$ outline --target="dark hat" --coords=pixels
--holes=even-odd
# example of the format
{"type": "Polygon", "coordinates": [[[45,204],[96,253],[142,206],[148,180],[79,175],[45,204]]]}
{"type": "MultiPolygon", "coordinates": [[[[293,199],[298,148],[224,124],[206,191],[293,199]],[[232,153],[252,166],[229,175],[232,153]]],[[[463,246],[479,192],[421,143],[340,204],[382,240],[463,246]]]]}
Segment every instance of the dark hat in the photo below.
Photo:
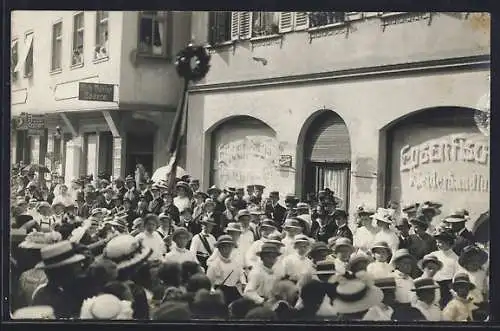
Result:
{"type": "Polygon", "coordinates": [[[476,245],[470,245],[465,247],[459,257],[458,261],[459,265],[463,267],[464,265],[474,257],[477,257],[478,261],[481,265],[484,265],[488,260],[488,254],[487,252],[476,245]]]}
{"type": "Polygon", "coordinates": [[[191,179],[189,183],[192,184],[200,184],[200,183],[199,179],[191,179]]]}
{"type": "Polygon", "coordinates": [[[429,226],[429,222],[427,218],[425,216],[421,215],[417,215],[416,217],[411,218],[409,222],[416,225],[421,225],[427,227],[429,226]]]}
{"type": "Polygon", "coordinates": [[[207,193],[210,195],[213,193],[211,192],[215,193],[219,193],[222,191],[214,185],[212,185],[207,191],[207,193]]]}
{"type": "Polygon", "coordinates": [[[85,256],[81,254],[77,254],[71,242],[69,241],[61,241],[56,243],[46,246],[40,249],[42,261],[36,265],[36,268],[41,269],[52,269],[64,266],[66,265],[78,263],[85,260],[85,256]]]}
{"type": "Polygon", "coordinates": [[[277,191],[271,191],[269,194],[270,197],[279,197],[279,192],[277,191]]]}
{"type": "Polygon", "coordinates": [[[260,222],[260,226],[261,228],[265,227],[277,229],[277,228],[274,221],[268,218],[265,219],[260,222]]]}
{"type": "Polygon", "coordinates": [[[182,175],[180,179],[185,182],[188,183],[190,182],[190,175],[182,175]]]}
{"type": "Polygon", "coordinates": [[[186,190],[190,190],[189,184],[187,182],[183,181],[179,181],[178,183],[177,181],[176,188],[184,188],[186,190]]]}
{"type": "Polygon", "coordinates": [[[410,226],[409,222],[407,218],[402,218],[398,223],[396,226],[397,229],[406,228],[404,227],[409,228],[410,228],[410,226]]]}
{"type": "Polygon", "coordinates": [[[242,187],[238,188],[237,187],[236,192],[244,193],[242,192],[244,192],[244,188],[240,188],[242,187]]]}
{"type": "Polygon", "coordinates": [[[420,269],[424,269],[428,263],[434,263],[439,266],[439,270],[440,269],[443,267],[443,263],[434,255],[430,254],[428,254],[423,257],[422,260],[418,261],[417,265],[420,269]]]}
{"type": "Polygon", "coordinates": [[[456,238],[455,234],[449,230],[445,229],[438,229],[433,235],[434,238],[446,241],[452,244],[453,244],[456,238]]]}
{"type": "Polygon", "coordinates": [[[395,289],[396,287],[396,282],[394,277],[388,277],[384,278],[374,279],[374,285],[383,290],[386,289],[395,289]]]}
{"type": "Polygon", "coordinates": [[[322,261],[317,262],[314,274],[318,275],[323,274],[328,274],[332,275],[336,273],[334,261],[324,260],[322,261]]]}
{"type": "Polygon", "coordinates": [[[264,185],[254,185],[254,189],[262,191],[266,188],[265,187],[264,185]]]}
{"type": "Polygon", "coordinates": [[[416,213],[418,209],[419,205],[419,203],[412,203],[414,204],[407,205],[402,208],[402,211],[408,214],[416,213]]]}
{"type": "Polygon", "coordinates": [[[291,203],[295,204],[299,202],[300,201],[295,195],[291,194],[287,194],[285,197],[285,203],[291,203]]]}
{"type": "Polygon", "coordinates": [[[434,282],[435,281],[431,278],[419,278],[421,279],[416,279],[414,282],[414,286],[411,290],[411,291],[415,291],[431,289],[436,289],[440,287],[434,282]]]}
{"type": "Polygon", "coordinates": [[[467,284],[471,290],[475,288],[475,286],[470,280],[469,276],[465,273],[458,273],[454,276],[452,284],[452,288],[455,288],[456,285],[463,284],[467,284]]]}
{"type": "Polygon", "coordinates": [[[358,206],[356,213],[358,216],[362,216],[371,215],[375,214],[375,209],[373,208],[368,208],[364,206],[358,206]]]}
{"type": "Polygon", "coordinates": [[[334,220],[335,219],[338,218],[347,219],[348,215],[346,211],[345,210],[337,209],[336,209],[333,215],[334,220]]]}

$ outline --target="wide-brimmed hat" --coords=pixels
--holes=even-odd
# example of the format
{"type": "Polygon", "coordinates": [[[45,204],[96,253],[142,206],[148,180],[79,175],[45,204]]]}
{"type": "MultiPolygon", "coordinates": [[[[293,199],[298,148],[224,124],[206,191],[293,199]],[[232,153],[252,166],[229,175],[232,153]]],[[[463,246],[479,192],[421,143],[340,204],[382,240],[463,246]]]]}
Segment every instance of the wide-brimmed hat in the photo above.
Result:
{"type": "Polygon", "coordinates": [[[387,251],[388,251],[389,254],[392,254],[392,251],[387,242],[383,241],[379,241],[381,242],[377,242],[371,247],[371,251],[373,254],[375,250],[379,249],[383,249],[387,251]]]}
{"type": "Polygon", "coordinates": [[[298,234],[300,235],[295,236],[294,241],[293,240],[294,245],[298,244],[303,243],[311,244],[312,243],[312,239],[302,234],[298,234]]]}
{"type": "Polygon", "coordinates": [[[463,209],[462,209],[454,212],[450,215],[445,218],[444,221],[444,222],[449,223],[454,223],[465,222],[468,220],[469,214],[467,210],[463,209]]]}
{"type": "Polygon", "coordinates": [[[202,224],[209,225],[213,225],[213,226],[217,225],[217,224],[213,218],[212,217],[208,217],[206,216],[202,218],[200,222],[202,224]]]}
{"type": "Polygon", "coordinates": [[[129,301],[122,300],[111,294],[99,294],[101,295],[86,299],[82,304],[80,319],[116,320],[121,320],[132,319],[133,312],[132,307],[132,303],[129,301]]]}
{"type": "Polygon", "coordinates": [[[250,217],[251,214],[250,213],[247,209],[242,209],[241,211],[240,209],[235,217],[235,220],[239,220],[241,216],[242,217],[247,216],[250,217]]]}
{"type": "Polygon", "coordinates": [[[234,194],[232,195],[236,194],[236,188],[234,187],[226,187],[224,190],[225,192],[229,194],[234,194]]]}
{"type": "Polygon", "coordinates": [[[431,213],[432,217],[439,215],[442,212],[439,210],[440,204],[433,203],[429,201],[427,201],[418,206],[417,214],[427,212],[427,213],[431,213]]]}
{"type": "Polygon", "coordinates": [[[314,254],[322,251],[328,253],[332,253],[332,250],[328,247],[326,243],[320,241],[316,241],[318,242],[313,243],[310,250],[308,254],[310,256],[314,254]]]}
{"type": "Polygon", "coordinates": [[[181,235],[185,235],[188,237],[188,241],[191,240],[192,236],[192,234],[184,227],[177,227],[172,234],[172,240],[175,241],[177,237],[181,235]]]}
{"type": "Polygon", "coordinates": [[[351,271],[353,273],[357,273],[358,271],[365,270],[367,265],[372,262],[372,259],[368,256],[366,254],[358,253],[359,254],[354,254],[351,256],[347,265],[347,270],[351,271]]]}
{"type": "Polygon", "coordinates": [[[417,262],[417,266],[421,269],[423,270],[429,262],[430,263],[436,263],[434,264],[438,265],[438,269],[442,269],[443,265],[443,264],[436,256],[431,253],[424,256],[421,260],[417,262]]]}
{"type": "Polygon", "coordinates": [[[375,209],[373,208],[363,206],[365,205],[361,205],[357,207],[356,214],[358,216],[372,215],[375,214],[375,209]]]}
{"type": "Polygon", "coordinates": [[[456,238],[456,235],[452,232],[449,230],[443,228],[439,228],[438,230],[434,232],[433,237],[436,239],[440,239],[448,242],[453,244],[456,238]]]}
{"type": "Polygon", "coordinates": [[[348,247],[354,250],[354,248],[351,240],[347,238],[341,237],[336,239],[332,247],[333,247],[333,251],[336,252],[338,248],[343,247],[348,247]]]}
{"type": "Polygon", "coordinates": [[[332,306],[334,310],[339,314],[348,314],[362,312],[368,310],[368,309],[381,303],[384,296],[382,291],[377,287],[368,284],[362,280],[354,279],[352,280],[347,280],[338,284],[336,288],[336,297],[333,301],[332,306]]]}
{"type": "Polygon", "coordinates": [[[218,247],[222,245],[230,245],[235,246],[236,244],[230,235],[221,235],[217,240],[216,244],[215,242],[215,247],[218,247]]]}
{"type": "Polygon", "coordinates": [[[62,241],[62,237],[60,233],[55,231],[47,232],[40,232],[34,231],[27,234],[23,241],[19,245],[18,247],[26,249],[40,249],[49,245],[62,241]]]}
{"type": "Polygon", "coordinates": [[[184,181],[180,181],[176,183],[176,188],[184,188],[186,190],[190,190],[190,187],[188,183],[184,181]]]}
{"type": "Polygon", "coordinates": [[[211,192],[215,193],[219,193],[222,191],[214,185],[212,185],[207,191],[207,193],[210,195],[213,193],[211,192]]]}
{"type": "Polygon", "coordinates": [[[152,249],[144,246],[137,238],[127,234],[121,234],[110,240],[105,247],[103,252],[102,257],[111,260],[117,264],[117,269],[120,270],[134,266],[146,260],[152,253],[152,249]]]}
{"type": "Polygon", "coordinates": [[[371,215],[370,217],[375,220],[378,221],[380,221],[389,224],[393,224],[393,221],[391,215],[391,211],[387,210],[389,209],[382,208],[378,208],[375,214],[371,215]]]}
{"type": "Polygon", "coordinates": [[[196,197],[199,197],[203,199],[204,202],[208,197],[209,199],[209,195],[207,193],[200,191],[198,191],[194,193],[195,198],[196,197]]]}
{"type": "Polygon", "coordinates": [[[290,219],[286,219],[283,226],[283,229],[303,229],[300,223],[297,219],[293,218],[288,218],[290,219]]]}
{"type": "Polygon", "coordinates": [[[412,214],[417,213],[419,205],[419,203],[411,203],[407,205],[405,205],[402,209],[402,211],[407,214],[412,214]]]}
{"type": "Polygon", "coordinates": [[[264,242],[260,249],[256,254],[259,256],[263,254],[270,254],[281,255],[280,249],[274,244],[268,242],[264,242]]]}
{"type": "Polygon", "coordinates": [[[407,250],[409,249],[399,249],[395,251],[390,262],[390,264],[394,266],[400,259],[405,258],[410,258],[414,263],[416,266],[416,258],[407,250]]]}
{"type": "Polygon", "coordinates": [[[319,275],[324,275],[324,274],[328,275],[332,275],[336,273],[335,266],[335,262],[332,260],[324,260],[316,263],[314,274],[319,275]]]}
{"type": "Polygon", "coordinates": [[[260,228],[264,228],[277,229],[277,228],[274,221],[271,219],[267,218],[261,221],[259,226],[260,228]]]}
{"type": "Polygon", "coordinates": [[[461,253],[458,260],[459,265],[463,267],[465,264],[473,258],[477,258],[480,265],[484,265],[488,260],[488,254],[487,252],[476,245],[470,245],[466,247],[465,247],[461,253]]]}
{"type": "Polygon", "coordinates": [[[425,216],[421,215],[417,215],[416,217],[412,217],[409,221],[411,224],[420,225],[425,226],[423,227],[428,227],[430,224],[428,220],[425,216]]]}
{"type": "Polygon", "coordinates": [[[51,207],[49,203],[45,201],[43,201],[39,203],[36,209],[38,210],[36,211],[42,210],[40,209],[45,208],[50,209],[51,207]]]}
{"type": "Polygon", "coordinates": [[[419,278],[421,279],[416,279],[414,282],[414,287],[409,290],[414,291],[415,291],[431,289],[436,289],[440,287],[434,282],[435,281],[431,278],[419,278]]]}
{"type": "Polygon", "coordinates": [[[233,232],[237,232],[241,233],[242,232],[241,225],[239,223],[231,222],[230,223],[229,222],[224,230],[225,233],[233,232]]]}
{"type": "Polygon", "coordinates": [[[469,276],[465,273],[457,273],[453,278],[452,284],[452,288],[455,288],[456,285],[461,284],[468,284],[470,290],[475,288],[475,286],[470,280],[469,276]]]}
{"type": "Polygon", "coordinates": [[[20,319],[18,320],[27,319],[56,319],[54,310],[51,306],[43,305],[37,306],[30,306],[21,308],[15,311],[12,315],[12,319],[20,319]]]}
{"type": "Polygon", "coordinates": [[[67,240],[65,240],[41,248],[40,253],[42,261],[37,264],[34,268],[41,269],[52,269],[80,262],[86,259],[84,255],[76,253],[73,246],[71,242],[67,240]]]}
{"type": "Polygon", "coordinates": [[[374,285],[378,287],[378,288],[382,290],[387,289],[396,289],[396,281],[394,277],[385,277],[383,278],[379,278],[374,280],[374,285]]]}

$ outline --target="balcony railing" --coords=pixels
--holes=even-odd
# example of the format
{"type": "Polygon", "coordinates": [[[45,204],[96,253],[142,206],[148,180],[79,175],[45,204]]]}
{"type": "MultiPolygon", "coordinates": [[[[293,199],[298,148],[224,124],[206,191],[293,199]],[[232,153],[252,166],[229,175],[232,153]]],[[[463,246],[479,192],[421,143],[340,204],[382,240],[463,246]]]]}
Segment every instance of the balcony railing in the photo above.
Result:
{"type": "Polygon", "coordinates": [[[331,25],[338,23],[341,23],[345,21],[345,12],[310,12],[309,15],[309,27],[312,28],[331,25]]]}

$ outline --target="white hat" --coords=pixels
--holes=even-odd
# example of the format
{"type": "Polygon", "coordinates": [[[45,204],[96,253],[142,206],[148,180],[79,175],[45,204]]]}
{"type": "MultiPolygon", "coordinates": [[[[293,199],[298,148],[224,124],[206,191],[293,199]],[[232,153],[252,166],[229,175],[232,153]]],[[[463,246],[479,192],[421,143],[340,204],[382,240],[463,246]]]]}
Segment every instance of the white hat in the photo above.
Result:
{"type": "Polygon", "coordinates": [[[125,234],[117,236],[109,241],[103,251],[102,257],[109,259],[117,264],[117,269],[120,270],[139,264],[148,258],[152,252],[151,248],[144,247],[141,242],[131,235],[125,234]]]}
{"type": "Polygon", "coordinates": [[[41,248],[40,252],[42,261],[35,266],[36,268],[45,269],[51,269],[63,266],[80,262],[86,259],[84,255],[75,253],[73,246],[71,242],[67,240],[59,242],[41,248]]]}
{"type": "Polygon", "coordinates": [[[116,296],[109,294],[102,294],[88,299],[83,302],[80,315],[80,319],[90,319],[113,320],[129,320],[133,319],[133,313],[131,301],[120,300],[116,296]]]}
{"type": "Polygon", "coordinates": [[[349,314],[361,312],[368,310],[368,309],[381,303],[384,296],[383,291],[373,285],[369,285],[367,282],[357,279],[346,280],[338,284],[336,291],[336,297],[333,301],[332,308],[339,314],[349,314]]]}
{"type": "Polygon", "coordinates": [[[41,306],[30,306],[21,308],[15,311],[12,315],[12,319],[55,319],[54,309],[50,306],[45,306],[39,305],[41,306]]]}

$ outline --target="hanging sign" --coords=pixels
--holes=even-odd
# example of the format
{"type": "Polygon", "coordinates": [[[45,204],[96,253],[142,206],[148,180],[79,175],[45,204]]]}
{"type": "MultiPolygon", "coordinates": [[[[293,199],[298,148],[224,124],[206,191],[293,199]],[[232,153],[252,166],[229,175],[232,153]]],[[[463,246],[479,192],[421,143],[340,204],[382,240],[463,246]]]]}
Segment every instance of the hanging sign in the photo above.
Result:
{"type": "Polygon", "coordinates": [[[114,84],[87,83],[79,82],[79,95],[78,99],[81,100],[92,101],[113,102],[114,98],[114,84]]]}

